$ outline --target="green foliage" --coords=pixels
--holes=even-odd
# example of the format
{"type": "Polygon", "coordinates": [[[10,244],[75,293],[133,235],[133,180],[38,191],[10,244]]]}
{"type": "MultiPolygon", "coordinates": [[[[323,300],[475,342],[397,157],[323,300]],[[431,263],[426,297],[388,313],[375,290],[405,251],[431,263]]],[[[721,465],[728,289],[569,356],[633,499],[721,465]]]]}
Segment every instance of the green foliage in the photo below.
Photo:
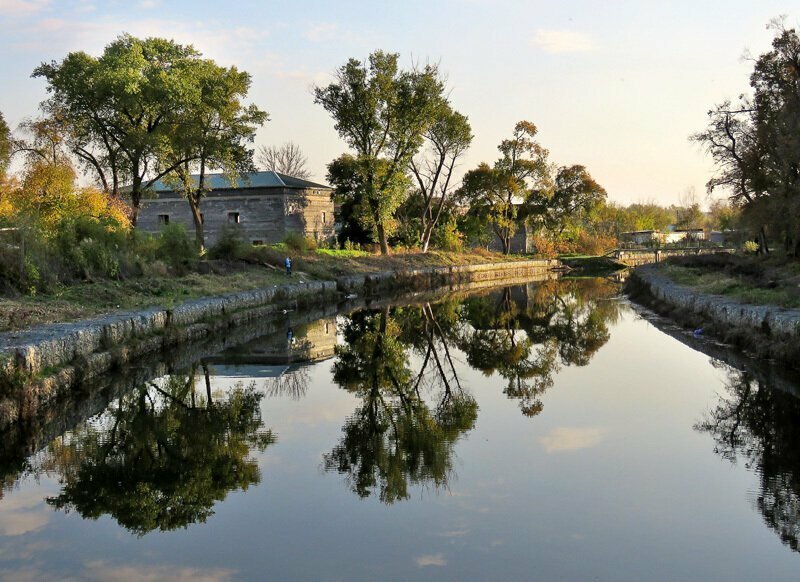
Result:
{"type": "Polygon", "coordinates": [[[0,112],[0,178],[4,175],[10,161],[12,148],[11,145],[11,137],[10,130],[3,116],[2,112],[0,112]]]}
{"type": "MultiPolygon", "coordinates": [[[[348,161],[347,176],[342,177],[339,185],[330,180],[342,193],[346,191],[357,207],[355,215],[360,224],[380,242],[382,255],[388,253],[388,238],[394,225],[392,221],[395,211],[405,196],[406,169],[410,161],[422,144],[424,135],[436,118],[444,87],[436,67],[429,65],[420,70],[402,71],[398,65],[399,55],[377,51],[369,56],[368,63],[351,59],[335,72],[336,81],[326,87],[315,87],[315,102],[323,106],[334,118],[336,130],[355,153],[348,161]],[[346,188],[343,184],[349,181],[353,187],[346,188]]],[[[338,177],[339,170],[329,168],[329,176],[338,177]]]]}
{"type": "Polygon", "coordinates": [[[234,226],[226,225],[222,228],[216,243],[209,249],[208,254],[210,259],[237,260],[243,258],[246,254],[250,245],[244,240],[241,229],[234,226]]]}
{"type": "Polygon", "coordinates": [[[471,212],[481,217],[489,223],[502,244],[504,254],[510,253],[510,242],[517,229],[519,220],[526,217],[530,199],[533,193],[550,192],[552,188],[547,160],[548,152],[534,138],[538,130],[535,125],[527,121],[521,121],[516,124],[512,138],[503,140],[498,148],[502,156],[492,167],[482,162],[477,168],[466,173],[459,194],[460,198],[469,204],[471,212]]]}
{"type": "Polygon", "coordinates": [[[164,261],[175,268],[181,268],[185,267],[193,260],[198,258],[197,251],[188,236],[185,227],[181,224],[170,224],[163,227],[158,236],[155,248],[155,257],[160,260],[164,261]]]}
{"type": "Polygon", "coordinates": [[[433,232],[432,242],[435,247],[442,250],[452,252],[461,252],[464,248],[464,235],[458,229],[458,224],[454,217],[438,225],[433,232]]]}
{"type": "Polygon", "coordinates": [[[302,252],[313,251],[317,249],[317,241],[311,237],[305,236],[301,233],[297,232],[291,232],[286,235],[283,241],[288,249],[298,252],[302,252]]]}
{"type": "Polygon", "coordinates": [[[705,130],[691,137],[704,146],[715,162],[718,171],[707,184],[708,192],[721,188],[742,211],[742,223],[758,236],[760,253],[769,254],[768,235],[777,237],[789,255],[800,257],[800,183],[797,179],[797,169],[800,165],[800,39],[795,30],[787,28],[780,19],[771,24],[774,34],[771,50],[753,60],[753,70],[750,76],[751,95],[741,95],[737,103],[726,100],[709,111],[709,124],[705,130]]]}

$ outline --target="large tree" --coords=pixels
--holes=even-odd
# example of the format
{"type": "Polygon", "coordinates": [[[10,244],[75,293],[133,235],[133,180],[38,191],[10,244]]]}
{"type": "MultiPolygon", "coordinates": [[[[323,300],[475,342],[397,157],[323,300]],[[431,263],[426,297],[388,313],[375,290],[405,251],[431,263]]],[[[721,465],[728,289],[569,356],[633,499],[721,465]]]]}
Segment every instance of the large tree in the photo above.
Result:
{"type": "Polygon", "coordinates": [[[4,175],[10,161],[12,149],[12,142],[9,128],[3,116],[2,112],[0,112],[0,178],[4,175]]]}
{"type": "Polygon", "coordinates": [[[248,147],[255,137],[256,129],[267,120],[267,114],[254,105],[244,105],[243,100],[247,95],[251,82],[250,75],[233,67],[228,68],[222,67],[210,60],[200,60],[193,63],[195,78],[199,88],[186,111],[185,120],[174,128],[169,141],[171,146],[161,162],[161,167],[174,167],[170,178],[177,182],[189,204],[193,219],[197,249],[203,250],[204,244],[204,228],[200,205],[202,199],[210,189],[206,180],[207,170],[221,169],[233,184],[241,173],[254,170],[252,149],[248,147]]]}
{"type": "Polygon", "coordinates": [[[307,167],[307,158],[298,145],[289,140],[280,146],[261,146],[258,151],[257,158],[258,165],[265,170],[277,172],[302,179],[307,179],[311,177],[311,174],[307,167]]]}
{"type": "Polygon", "coordinates": [[[423,143],[424,135],[436,118],[444,87],[436,67],[428,65],[419,70],[400,70],[398,63],[399,55],[377,51],[370,55],[367,62],[351,59],[336,71],[334,82],[325,87],[315,87],[315,102],[320,104],[334,117],[336,130],[354,152],[362,175],[363,188],[360,193],[369,228],[380,245],[382,254],[388,254],[388,237],[394,212],[402,201],[402,197],[396,195],[395,186],[414,155],[423,143]]]}
{"type": "Polygon", "coordinates": [[[410,165],[410,170],[415,179],[421,204],[420,221],[420,236],[419,241],[423,252],[427,252],[431,237],[454,190],[454,171],[459,160],[470,146],[473,136],[467,117],[454,110],[446,101],[442,100],[436,119],[425,133],[425,147],[418,157],[412,158],[410,165]]]}
{"type": "Polygon", "coordinates": [[[569,221],[579,215],[587,213],[603,202],[606,198],[606,191],[592,177],[583,165],[573,165],[561,167],[557,170],[553,183],[553,189],[535,190],[531,193],[530,202],[530,213],[533,219],[538,221],[547,228],[560,234],[564,229],[569,221]]]}
{"type": "Polygon", "coordinates": [[[465,174],[459,196],[468,203],[472,211],[485,217],[500,240],[504,254],[510,253],[512,240],[520,220],[524,219],[534,192],[541,196],[552,189],[549,166],[547,161],[548,151],[535,140],[537,129],[533,122],[521,121],[516,124],[512,137],[502,141],[498,148],[502,155],[493,166],[483,163],[465,174]]]}
{"type": "Polygon", "coordinates": [[[139,39],[125,33],[107,46],[99,59],[80,51],[71,53],[61,62],[44,63],[35,69],[33,76],[47,79],[50,97],[44,104],[45,112],[58,116],[69,129],[74,152],[95,170],[104,189],[112,195],[117,195],[124,180],[130,183],[129,195],[132,205],[132,224],[136,222],[142,197],[154,182],[187,163],[197,161],[197,150],[187,150],[185,157],[170,155],[181,149],[176,147],[175,138],[193,132],[198,103],[203,103],[203,91],[210,87],[202,82],[206,77],[198,74],[202,55],[192,47],[157,38],[139,39]]]}
{"type": "Polygon", "coordinates": [[[712,156],[718,171],[707,184],[709,192],[717,188],[725,189],[733,202],[743,208],[743,220],[758,232],[762,252],[768,252],[767,237],[768,231],[782,239],[789,253],[800,257],[800,39],[794,29],[787,29],[780,20],[772,23],[775,34],[771,50],[755,59],[750,81],[752,94],[743,96],[735,103],[725,101],[710,111],[707,129],[693,136],[694,140],[702,144],[712,156]]]}

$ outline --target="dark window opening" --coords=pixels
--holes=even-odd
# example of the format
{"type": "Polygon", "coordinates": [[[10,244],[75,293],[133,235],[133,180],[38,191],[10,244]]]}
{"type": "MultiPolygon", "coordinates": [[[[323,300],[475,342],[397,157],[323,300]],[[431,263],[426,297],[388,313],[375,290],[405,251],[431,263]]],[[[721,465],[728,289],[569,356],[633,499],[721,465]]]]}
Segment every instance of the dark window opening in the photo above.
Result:
{"type": "Polygon", "coordinates": [[[324,210],[322,213],[322,223],[325,224],[326,224],[326,217],[327,219],[326,213],[324,210]]]}
{"type": "Polygon", "coordinates": [[[253,246],[262,246],[264,243],[264,241],[262,240],[253,240],[252,243],[253,246]]]}
{"type": "Polygon", "coordinates": [[[158,215],[158,221],[159,225],[168,225],[169,223],[169,215],[167,214],[160,214],[162,215],[158,215]]]}
{"type": "Polygon", "coordinates": [[[231,224],[239,224],[240,222],[240,214],[237,212],[229,212],[228,215],[228,223],[231,224]]]}

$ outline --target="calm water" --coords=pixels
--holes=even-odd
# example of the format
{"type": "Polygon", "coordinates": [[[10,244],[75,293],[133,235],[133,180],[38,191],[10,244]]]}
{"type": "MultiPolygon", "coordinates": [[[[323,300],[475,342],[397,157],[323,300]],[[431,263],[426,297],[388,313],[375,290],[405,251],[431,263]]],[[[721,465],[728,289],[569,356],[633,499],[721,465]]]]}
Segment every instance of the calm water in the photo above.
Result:
{"type": "MultiPolygon", "coordinates": [[[[587,280],[538,283],[427,303],[421,299],[349,313],[290,314],[286,321],[237,332],[238,336],[181,351],[88,388],[85,401],[61,404],[37,430],[4,442],[0,506],[0,576],[4,579],[325,579],[762,580],[800,579],[800,408],[792,381],[758,370],[740,371],[681,342],[638,314],[609,281],[587,280]]],[[[725,358],[725,350],[705,349],[725,358]]]]}

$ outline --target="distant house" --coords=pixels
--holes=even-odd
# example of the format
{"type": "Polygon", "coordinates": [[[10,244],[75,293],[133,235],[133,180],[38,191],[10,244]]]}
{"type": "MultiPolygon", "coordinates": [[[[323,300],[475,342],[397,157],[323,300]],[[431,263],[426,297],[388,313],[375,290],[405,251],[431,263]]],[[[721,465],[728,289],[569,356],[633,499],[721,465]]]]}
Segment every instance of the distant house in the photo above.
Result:
{"type": "Polygon", "coordinates": [[[656,230],[640,230],[636,231],[621,232],[619,237],[621,242],[625,242],[640,245],[647,244],[659,239],[660,233],[656,230]]]}
{"type": "MultiPolygon", "coordinates": [[[[206,245],[214,245],[224,227],[239,229],[244,239],[254,244],[265,244],[283,241],[289,233],[298,233],[321,241],[334,237],[334,210],[330,187],[271,171],[242,174],[234,185],[222,174],[206,174],[206,182],[210,189],[202,199],[200,208],[203,221],[206,245]]],[[[159,180],[151,189],[154,197],[142,199],[137,228],[156,235],[166,224],[183,224],[190,234],[194,228],[190,206],[179,190],[159,180]]]]}
{"type": "Polygon", "coordinates": [[[688,229],[674,229],[671,234],[674,234],[680,237],[678,240],[687,242],[692,241],[701,241],[706,240],[705,230],[702,228],[692,228],[688,229]]]}

